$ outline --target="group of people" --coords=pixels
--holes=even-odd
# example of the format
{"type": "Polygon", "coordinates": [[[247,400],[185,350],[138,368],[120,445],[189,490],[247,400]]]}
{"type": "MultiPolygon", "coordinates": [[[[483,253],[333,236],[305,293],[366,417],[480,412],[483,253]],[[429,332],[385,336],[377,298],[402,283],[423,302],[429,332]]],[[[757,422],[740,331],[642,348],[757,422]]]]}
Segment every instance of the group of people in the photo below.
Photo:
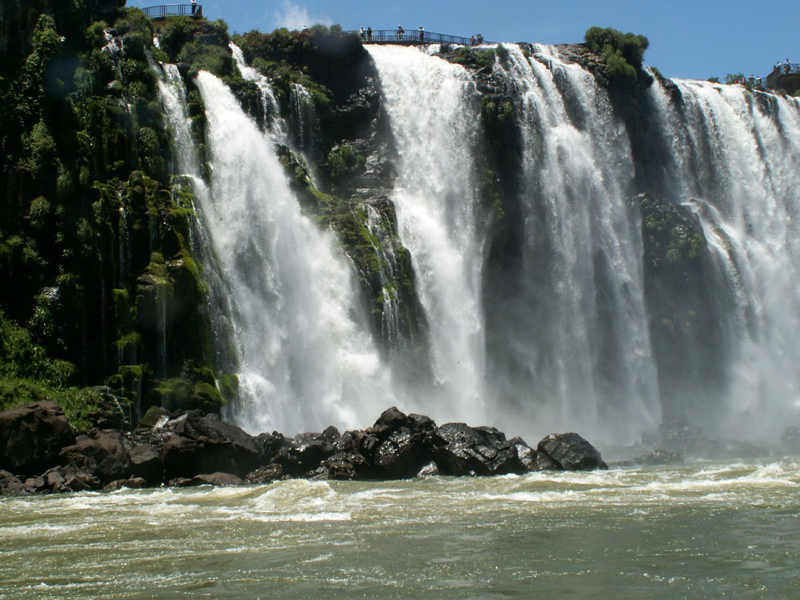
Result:
{"type": "Polygon", "coordinates": [[[360,35],[363,41],[372,41],[373,37],[373,32],[370,26],[366,30],[362,27],[360,30],[360,35]]]}
{"type": "Polygon", "coordinates": [[[793,72],[792,66],[787,58],[783,66],[780,61],[777,62],[775,67],[774,67],[773,71],[777,71],[778,73],[789,74],[793,72]]]}
{"type": "Polygon", "coordinates": [[[470,45],[472,46],[479,45],[483,44],[483,37],[480,33],[476,35],[472,35],[470,39],[470,45]]]}

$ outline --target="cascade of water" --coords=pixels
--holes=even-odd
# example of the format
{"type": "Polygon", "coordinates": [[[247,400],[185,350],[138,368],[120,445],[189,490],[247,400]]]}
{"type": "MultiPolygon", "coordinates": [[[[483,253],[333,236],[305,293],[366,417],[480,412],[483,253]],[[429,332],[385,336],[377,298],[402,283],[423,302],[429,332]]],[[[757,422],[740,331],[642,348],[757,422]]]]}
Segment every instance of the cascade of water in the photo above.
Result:
{"type": "Polygon", "coordinates": [[[719,426],[743,435],[774,435],[787,425],[800,422],[800,375],[796,340],[800,334],[800,239],[797,222],[800,205],[796,192],[800,184],[800,109],[797,100],[752,93],[739,86],[724,86],[703,82],[677,80],[682,105],[673,106],[659,82],[651,90],[652,105],[659,116],[666,147],[672,152],[672,178],[682,183],[676,201],[687,203],[700,218],[703,229],[736,301],[735,311],[717,316],[732,345],[722,416],[718,420],[719,426]]]}
{"type": "Polygon", "coordinates": [[[120,204],[119,213],[119,280],[118,285],[124,288],[130,273],[131,255],[130,242],[130,230],[128,220],[128,216],[124,206],[120,204]]]}
{"type": "Polygon", "coordinates": [[[539,46],[529,61],[516,46],[508,46],[509,59],[495,66],[495,74],[503,78],[515,102],[523,138],[521,212],[523,216],[521,256],[512,294],[493,300],[500,307],[491,323],[502,331],[503,347],[494,346],[490,360],[497,376],[492,387],[501,395],[501,403],[534,420],[548,431],[572,427],[598,438],[629,442],[659,423],[660,413],[655,366],[651,354],[643,287],[640,231],[627,206],[633,178],[633,164],[628,140],[621,125],[614,120],[608,98],[597,86],[592,76],[580,66],[563,62],[552,48],[539,46]]]}
{"type": "Polygon", "coordinates": [[[286,122],[281,118],[279,105],[269,80],[256,69],[246,64],[242,50],[231,41],[229,45],[238,68],[243,78],[256,84],[260,91],[264,120],[267,128],[276,142],[286,144],[288,140],[286,122]]]}
{"type": "Polygon", "coordinates": [[[374,238],[373,246],[381,280],[382,328],[382,338],[388,342],[391,350],[395,349],[400,336],[400,309],[397,291],[392,287],[399,270],[393,244],[389,237],[380,212],[374,206],[367,204],[367,226],[370,233],[374,238]]]}
{"type": "Polygon", "coordinates": [[[378,355],[359,315],[348,264],[335,250],[331,236],[321,231],[302,214],[271,143],[243,111],[231,92],[215,77],[203,71],[196,80],[207,110],[207,141],[214,178],[210,194],[198,196],[204,218],[210,225],[208,234],[228,282],[240,367],[240,388],[245,398],[234,410],[233,417],[250,431],[280,430],[288,433],[328,425],[355,426],[365,414],[375,413],[374,400],[387,401],[387,387],[378,355]]]}
{"type": "Polygon", "coordinates": [[[482,422],[486,419],[484,380],[484,333],[480,294],[484,244],[478,223],[480,217],[475,179],[476,124],[480,119],[479,102],[474,83],[466,70],[413,48],[385,46],[368,46],[379,73],[386,107],[399,154],[398,179],[392,199],[396,207],[399,236],[404,246],[411,252],[418,292],[430,327],[432,370],[438,392],[422,407],[430,414],[482,422]]]}

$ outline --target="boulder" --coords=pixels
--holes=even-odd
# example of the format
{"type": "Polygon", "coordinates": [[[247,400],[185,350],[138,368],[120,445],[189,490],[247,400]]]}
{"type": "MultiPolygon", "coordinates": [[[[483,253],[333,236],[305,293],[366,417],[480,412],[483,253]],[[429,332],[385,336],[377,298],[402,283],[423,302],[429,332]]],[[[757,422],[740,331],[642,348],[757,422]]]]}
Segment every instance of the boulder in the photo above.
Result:
{"type": "Polygon", "coordinates": [[[131,461],[131,474],[135,477],[144,479],[151,485],[157,485],[163,482],[163,466],[160,454],[156,447],[151,444],[144,443],[135,445],[129,450],[131,461]]]}
{"type": "Polygon", "coordinates": [[[380,479],[402,479],[416,476],[424,466],[433,459],[427,437],[436,428],[435,423],[429,418],[414,414],[406,415],[393,406],[383,413],[373,426],[367,430],[367,436],[362,443],[362,448],[371,459],[374,467],[373,476],[380,479]]]}
{"type": "Polygon", "coordinates": [[[124,488],[131,489],[141,489],[147,487],[147,482],[142,477],[132,477],[132,478],[114,481],[104,486],[104,491],[116,491],[124,488]]]}
{"type": "Polygon", "coordinates": [[[4,470],[0,470],[0,496],[17,496],[29,494],[31,492],[22,481],[10,472],[4,470]]]}
{"type": "Polygon", "coordinates": [[[370,478],[373,471],[371,466],[363,455],[355,450],[348,452],[339,452],[326,459],[323,464],[324,469],[327,479],[334,480],[360,480],[370,478]]]}
{"type": "Polygon", "coordinates": [[[551,459],[559,470],[576,471],[583,471],[601,469],[608,469],[607,465],[602,459],[600,452],[586,440],[576,433],[567,433],[563,434],[551,434],[540,441],[537,447],[537,451],[551,459]]]}
{"type": "MultiPolygon", "coordinates": [[[[85,474],[90,477],[81,476],[80,479],[87,482],[95,478],[102,484],[110,483],[115,480],[128,478],[131,473],[131,459],[121,433],[117,431],[94,431],[89,435],[79,436],[74,444],[63,449],[60,456],[67,475],[85,474]]],[[[66,485],[70,486],[68,481],[66,485]]]]}
{"type": "Polygon", "coordinates": [[[254,438],[235,425],[223,422],[215,415],[206,415],[196,410],[185,413],[179,417],[168,422],[163,428],[168,434],[163,444],[161,453],[165,482],[178,477],[191,478],[197,475],[212,472],[223,472],[242,477],[261,465],[260,449],[254,438]]]}
{"type": "Polygon", "coordinates": [[[463,423],[448,423],[434,430],[429,437],[429,442],[433,447],[433,456],[441,474],[454,476],[475,475],[497,475],[513,473],[521,474],[529,471],[519,458],[515,445],[506,440],[504,434],[491,427],[472,428],[463,423]]]}
{"type": "Polygon", "coordinates": [[[274,461],[282,466],[286,474],[293,476],[303,476],[318,469],[327,458],[335,454],[336,450],[333,443],[328,436],[318,433],[302,433],[291,439],[285,440],[274,461]]]}
{"type": "Polygon", "coordinates": [[[245,476],[245,481],[252,484],[259,485],[267,484],[284,478],[284,472],[282,466],[276,463],[272,463],[258,468],[245,476]]]}
{"type": "Polygon", "coordinates": [[[218,472],[207,474],[198,474],[191,478],[176,478],[170,481],[170,485],[174,487],[192,487],[204,485],[223,486],[238,486],[244,483],[242,479],[235,475],[228,473],[218,472]]]}
{"type": "Polygon", "coordinates": [[[75,437],[61,408],[58,404],[48,401],[42,401],[23,405],[0,414],[0,468],[19,474],[38,474],[57,464],[61,449],[75,443],[75,437]]]}
{"type": "Polygon", "coordinates": [[[528,446],[526,442],[517,436],[508,442],[516,448],[518,458],[527,471],[534,472],[545,470],[558,470],[556,464],[548,457],[540,453],[528,446]]]}

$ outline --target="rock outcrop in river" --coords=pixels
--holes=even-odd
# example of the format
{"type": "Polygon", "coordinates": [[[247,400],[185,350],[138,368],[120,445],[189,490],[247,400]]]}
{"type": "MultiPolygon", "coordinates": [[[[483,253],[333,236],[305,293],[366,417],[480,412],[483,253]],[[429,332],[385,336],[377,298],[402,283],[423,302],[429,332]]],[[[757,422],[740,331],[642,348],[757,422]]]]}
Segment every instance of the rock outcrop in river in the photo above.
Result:
{"type": "Polygon", "coordinates": [[[534,449],[519,438],[508,440],[504,434],[493,427],[472,427],[460,422],[438,425],[426,415],[406,414],[393,407],[383,412],[374,425],[366,429],[342,432],[331,426],[320,433],[305,433],[289,438],[277,432],[253,436],[213,415],[194,410],[172,417],[163,411],[151,411],[152,426],[141,426],[130,432],[96,429],[75,438],[59,406],[44,402],[24,406],[0,414],[0,493],[9,495],[161,486],[260,484],[290,478],[349,480],[388,480],[424,476],[483,476],[526,473],[545,470],[591,470],[608,468],[596,448],[577,434],[549,435],[534,449]]]}

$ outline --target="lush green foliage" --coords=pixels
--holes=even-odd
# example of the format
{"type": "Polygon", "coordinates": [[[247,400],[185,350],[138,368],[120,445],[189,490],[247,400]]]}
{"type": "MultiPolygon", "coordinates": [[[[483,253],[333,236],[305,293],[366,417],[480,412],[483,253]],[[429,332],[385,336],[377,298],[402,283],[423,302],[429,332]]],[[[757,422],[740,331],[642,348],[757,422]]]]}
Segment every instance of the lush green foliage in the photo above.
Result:
{"type": "Polygon", "coordinates": [[[631,33],[624,33],[612,28],[591,27],[585,34],[585,40],[588,48],[593,52],[601,57],[608,67],[610,77],[636,78],[637,71],[642,68],[644,53],[649,45],[648,39],[644,36],[631,33]]]}

